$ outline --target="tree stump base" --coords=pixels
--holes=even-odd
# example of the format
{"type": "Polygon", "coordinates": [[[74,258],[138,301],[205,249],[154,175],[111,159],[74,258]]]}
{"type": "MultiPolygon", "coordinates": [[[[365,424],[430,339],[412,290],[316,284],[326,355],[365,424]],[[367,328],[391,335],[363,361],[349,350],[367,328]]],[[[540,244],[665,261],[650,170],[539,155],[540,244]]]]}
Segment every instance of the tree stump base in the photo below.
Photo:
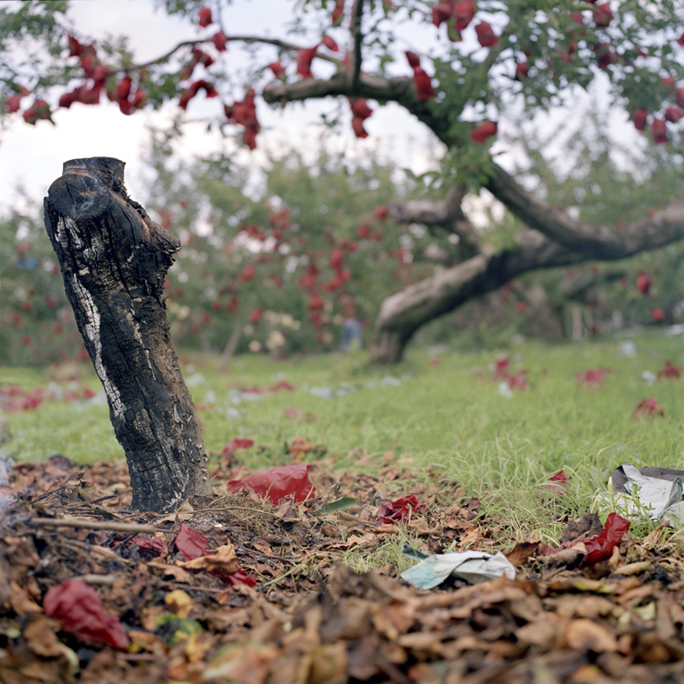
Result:
{"type": "Polygon", "coordinates": [[[51,185],[44,203],[46,229],[58,259],[67,295],[86,348],[105,390],[115,434],[126,454],[133,491],[132,505],[134,509],[169,512],[194,495],[211,495],[205,450],[192,399],[183,379],[177,356],[171,344],[163,297],[164,279],[181,241],[150,219],[143,207],[129,198],[124,185],[124,161],[103,157],[66,161],[61,176],[51,185]]]}

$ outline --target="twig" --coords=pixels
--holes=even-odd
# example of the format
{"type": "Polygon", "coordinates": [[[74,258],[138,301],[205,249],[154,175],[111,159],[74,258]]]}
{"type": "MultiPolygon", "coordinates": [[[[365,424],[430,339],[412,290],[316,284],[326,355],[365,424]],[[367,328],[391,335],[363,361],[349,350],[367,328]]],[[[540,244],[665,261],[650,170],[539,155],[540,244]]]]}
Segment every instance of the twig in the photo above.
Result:
{"type": "Polygon", "coordinates": [[[28,524],[40,527],[62,527],[85,528],[97,530],[107,530],[125,532],[155,533],[159,531],[155,526],[111,521],[95,521],[86,519],[74,518],[57,519],[41,518],[34,518],[27,521],[28,524]]]}

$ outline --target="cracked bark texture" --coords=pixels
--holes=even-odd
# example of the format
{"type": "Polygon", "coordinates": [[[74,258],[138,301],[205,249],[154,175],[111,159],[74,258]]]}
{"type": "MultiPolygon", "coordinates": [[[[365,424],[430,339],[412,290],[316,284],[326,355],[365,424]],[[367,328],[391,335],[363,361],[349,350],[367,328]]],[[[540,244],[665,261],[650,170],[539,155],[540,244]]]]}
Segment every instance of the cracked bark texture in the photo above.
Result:
{"type": "Polygon", "coordinates": [[[132,508],[167,513],[195,495],[211,495],[205,450],[192,399],[183,379],[176,353],[171,344],[163,297],[165,275],[181,245],[178,239],[150,219],[143,207],[129,198],[124,186],[124,162],[107,157],[70,160],[64,163],[63,175],[51,185],[44,203],[44,218],[47,232],[58,259],[67,295],[86,348],[106,392],[112,425],[127,458],[133,492],[132,508]]]}

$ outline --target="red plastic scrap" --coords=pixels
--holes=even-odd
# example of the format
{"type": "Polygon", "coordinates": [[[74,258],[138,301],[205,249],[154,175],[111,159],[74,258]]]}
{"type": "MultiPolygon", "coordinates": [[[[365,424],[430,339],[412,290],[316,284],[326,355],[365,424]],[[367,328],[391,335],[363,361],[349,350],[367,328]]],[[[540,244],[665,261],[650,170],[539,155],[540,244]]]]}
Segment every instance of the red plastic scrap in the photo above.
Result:
{"type": "Polygon", "coordinates": [[[494,369],[494,374],[496,378],[506,379],[508,376],[508,369],[510,365],[510,360],[506,358],[500,358],[495,362],[494,369]]]}
{"type": "Polygon", "coordinates": [[[254,445],[254,441],[250,439],[233,438],[224,448],[221,455],[226,455],[233,454],[238,449],[246,449],[250,448],[254,445]]]}
{"type": "Polygon", "coordinates": [[[611,369],[607,368],[608,369],[590,369],[576,374],[575,378],[578,383],[583,383],[590,387],[598,387],[604,380],[607,373],[611,372],[611,369]]]}
{"type": "Polygon", "coordinates": [[[648,397],[641,401],[634,410],[632,416],[633,419],[649,417],[656,415],[664,416],[665,413],[663,408],[655,398],[651,397],[648,397]]]}
{"type": "Polygon", "coordinates": [[[382,524],[391,524],[408,520],[412,513],[425,508],[425,504],[419,502],[415,495],[410,494],[399,498],[394,501],[382,501],[376,518],[376,522],[382,524]]]}
{"type": "Polygon", "coordinates": [[[83,641],[104,643],[120,650],[126,650],[129,640],[118,618],[105,612],[99,596],[96,591],[81,580],[74,579],[48,589],[42,601],[46,616],[59,621],[63,630],[72,634],[83,641]]]}
{"type": "Polygon", "coordinates": [[[564,470],[561,470],[549,478],[549,483],[544,487],[548,490],[550,490],[558,494],[563,495],[567,494],[567,490],[569,482],[567,476],[564,472],[564,470]]]}
{"type": "Polygon", "coordinates": [[[139,550],[140,556],[147,559],[166,556],[167,548],[166,544],[162,539],[156,538],[150,538],[138,535],[129,540],[126,544],[127,547],[133,544],[137,546],[139,550]]]}
{"type": "Polygon", "coordinates": [[[229,492],[236,492],[244,488],[251,489],[258,495],[268,499],[275,505],[283,498],[293,494],[294,502],[302,502],[315,494],[315,489],[309,480],[308,473],[312,466],[308,464],[296,464],[277,467],[258,472],[237,480],[229,481],[226,486],[229,492]]]}
{"type": "Polygon", "coordinates": [[[665,378],[679,378],[681,374],[681,368],[672,364],[671,360],[666,360],[665,364],[662,370],[658,371],[657,376],[658,379],[665,378]]]}
{"type": "Polygon", "coordinates": [[[269,388],[270,392],[287,391],[293,391],[295,390],[294,386],[290,383],[286,381],[282,380],[277,383],[269,388]]]}
{"type": "Polygon", "coordinates": [[[252,587],[256,585],[256,580],[250,576],[242,569],[238,569],[235,573],[223,573],[219,571],[213,571],[208,573],[217,577],[228,586],[232,588],[239,586],[245,586],[252,587]]]}
{"type": "Polygon", "coordinates": [[[183,557],[185,561],[193,560],[202,556],[206,555],[206,550],[208,538],[196,530],[185,523],[181,523],[175,542],[176,547],[183,557]]]}
{"type": "Polygon", "coordinates": [[[585,566],[606,560],[610,558],[614,549],[630,527],[630,521],[625,519],[611,511],[606,521],[603,531],[596,536],[585,540],[583,542],[587,550],[587,554],[582,561],[581,565],[585,566]]]}

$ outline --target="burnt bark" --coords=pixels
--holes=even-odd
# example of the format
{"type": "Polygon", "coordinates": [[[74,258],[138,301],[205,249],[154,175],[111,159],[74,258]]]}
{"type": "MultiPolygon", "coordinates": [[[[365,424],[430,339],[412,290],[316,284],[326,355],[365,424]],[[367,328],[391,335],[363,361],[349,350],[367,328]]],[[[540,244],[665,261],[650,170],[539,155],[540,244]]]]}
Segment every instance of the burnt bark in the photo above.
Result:
{"type": "Polygon", "coordinates": [[[44,203],[45,226],[60,264],[66,292],[86,348],[106,392],[112,425],[128,461],[135,509],[168,512],[194,496],[211,494],[205,450],[192,399],[183,379],[176,353],[171,344],[163,297],[164,278],[181,241],[150,219],[143,207],[129,198],[123,183],[124,162],[111,158],[74,159],[64,164],[63,175],[52,184],[44,203]]]}

